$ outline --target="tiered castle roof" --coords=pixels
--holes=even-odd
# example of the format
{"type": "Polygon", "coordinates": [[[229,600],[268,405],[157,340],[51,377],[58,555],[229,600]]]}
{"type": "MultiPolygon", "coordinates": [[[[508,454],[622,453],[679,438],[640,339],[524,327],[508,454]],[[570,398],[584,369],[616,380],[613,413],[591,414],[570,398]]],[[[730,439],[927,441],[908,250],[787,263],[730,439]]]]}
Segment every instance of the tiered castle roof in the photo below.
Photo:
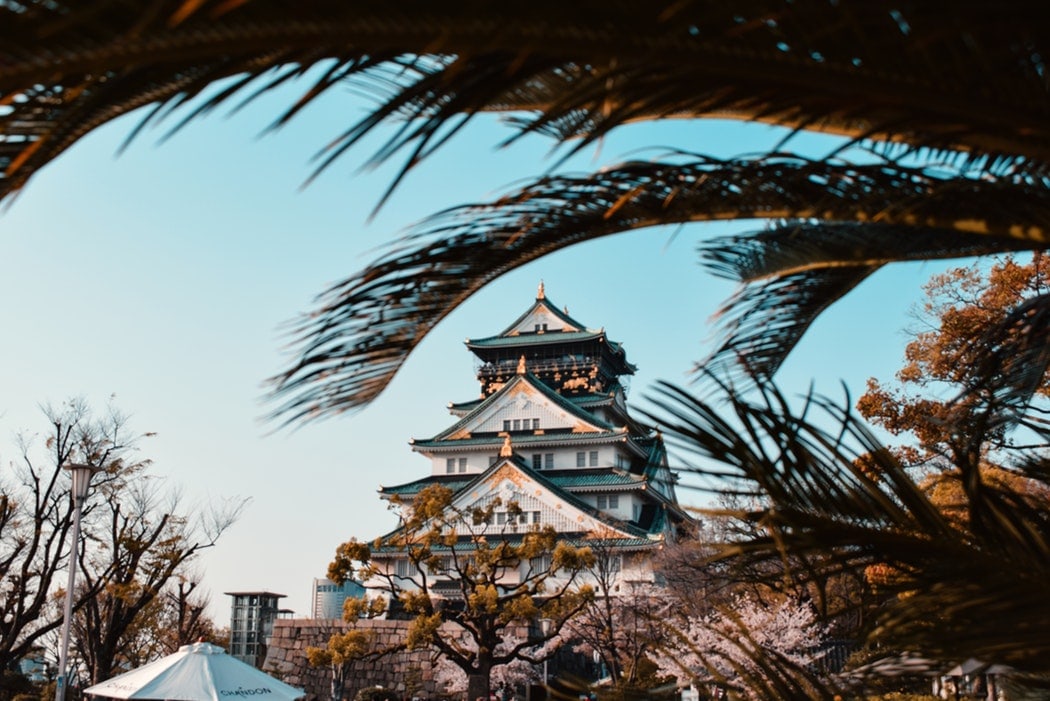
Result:
{"type": "Polygon", "coordinates": [[[552,523],[568,540],[602,539],[605,543],[630,550],[657,545],[689,517],[678,505],[661,435],[629,417],[622,376],[634,373],[621,345],[608,339],[604,330],[588,329],[548,301],[541,283],[535,303],[497,336],[467,341],[467,347],[479,358],[480,399],[448,405],[456,422],[433,437],[412,440],[412,449],[432,460],[431,475],[405,484],[380,488],[381,497],[406,502],[430,484],[441,484],[453,491],[456,507],[466,509],[500,496],[504,503],[512,498],[539,523],[552,523]]]}

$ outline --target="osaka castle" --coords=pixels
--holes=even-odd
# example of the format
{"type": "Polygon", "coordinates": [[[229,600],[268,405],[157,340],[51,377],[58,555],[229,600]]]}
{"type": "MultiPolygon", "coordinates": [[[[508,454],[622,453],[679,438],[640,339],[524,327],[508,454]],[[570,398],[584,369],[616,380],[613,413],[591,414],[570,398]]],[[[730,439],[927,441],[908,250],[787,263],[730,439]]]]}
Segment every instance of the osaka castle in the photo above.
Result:
{"type": "MultiPolygon", "coordinates": [[[[380,496],[408,509],[415,494],[436,483],[453,491],[453,507],[463,513],[494,503],[518,505],[516,510],[497,509],[481,528],[504,537],[534,527],[552,525],[561,537],[575,545],[599,544],[612,556],[616,582],[609,593],[620,591],[619,583],[653,582],[652,557],[690,518],[676,500],[675,481],[660,433],[633,419],[627,409],[625,379],[637,369],[627,360],[623,346],[607,337],[605,329],[588,328],[547,299],[541,282],[534,303],[497,335],[466,340],[466,347],[475,355],[480,397],[448,405],[455,422],[435,436],[410,441],[413,450],[430,460],[429,475],[405,484],[380,487],[380,496]]],[[[411,578],[411,564],[394,552],[375,553],[375,560],[386,560],[384,571],[411,578]]]]}

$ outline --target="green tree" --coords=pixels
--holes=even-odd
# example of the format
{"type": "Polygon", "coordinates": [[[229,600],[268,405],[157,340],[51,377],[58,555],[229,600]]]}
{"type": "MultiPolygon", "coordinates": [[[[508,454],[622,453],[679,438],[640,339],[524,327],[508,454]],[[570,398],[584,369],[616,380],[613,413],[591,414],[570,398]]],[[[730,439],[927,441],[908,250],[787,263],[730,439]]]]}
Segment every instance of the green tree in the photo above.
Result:
{"type": "MultiPolygon", "coordinates": [[[[540,663],[537,647],[557,637],[563,628],[594,596],[591,587],[578,585],[578,575],[595,564],[591,548],[570,546],[549,526],[513,526],[523,514],[516,503],[504,503],[498,497],[484,505],[465,507],[454,503],[452,491],[438,484],[424,488],[403,511],[400,528],[371,545],[354,540],[341,544],[327,574],[337,584],[355,575],[374,591],[383,592],[397,609],[410,617],[411,624],[399,649],[431,649],[458,667],[468,676],[468,699],[488,698],[492,669],[519,660],[540,663]],[[512,634],[515,628],[534,625],[543,618],[551,621],[549,632],[523,637],[512,634]],[[493,527],[495,510],[505,511],[507,524],[493,527]],[[400,572],[395,562],[408,563],[400,572]]],[[[348,607],[345,618],[353,625],[359,612],[348,607]]]]}
{"type": "Polygon", "coordinates": [[[634,123],[670,118],[756,120],[785,127],[785,149],[724,160],[704,157],[704,142],[671,144],[672,153],[573,176],[553,173],[489,203],[457,208],[422,224],[396,251],[331,289],[316,312],[301,322],[302,353],[275,381],[277,414],[291,421],[327,416],[369,402],[382,390],[410,352],[438,321],[494,277],[573,243],[657,225],[755,217],[773,222],[769,230],[707,244],[709,266],[746,284],[725,315],[724,339],[714,359],[770,376],[818,314],[889,262],[1044,248],[1046,236],[1050,93],[1045,78],[1050,47],[1039,5],[1027,2],[829,3],[824,0],[715,2],[515,3],[505,4],[315,2],[158,0],[144,4],[26,0],[0,6],[0,195],[12,193],[90,130],[142,107],[147,122],[181,111],[185,122],[224,104],[243,102],[306,75],[302,96],[276,117],[275,125],[292,119],[318,97],[350,84],[376,97],[375,107],[332,139],[320,156],[322,169],[383,124],[396,124],[370,162],[404,156],[404,170],[413,167],[485,111],[509,115],[508,139],[541,134],[570,154],[634,123]],[[814,159],[787,153],[793,130],[822,131],[844,139],[814,159]]]}
{"type": "MultiPolygon", "coordinates": [[[[345,695],[346,683],[351,672],[351,665],[355,662],[371,656],[375,651],[375,637],[372,631],[352,629],[331,635],[325,647],[308,646],[305,652],[310,665],[316,667],[328,667],[331,673],[330,694],[331,701],[341,701],[345,695]]],[[[349,621],[355,617],[356,613],[351,613],[348,617],[349,621]]]]}

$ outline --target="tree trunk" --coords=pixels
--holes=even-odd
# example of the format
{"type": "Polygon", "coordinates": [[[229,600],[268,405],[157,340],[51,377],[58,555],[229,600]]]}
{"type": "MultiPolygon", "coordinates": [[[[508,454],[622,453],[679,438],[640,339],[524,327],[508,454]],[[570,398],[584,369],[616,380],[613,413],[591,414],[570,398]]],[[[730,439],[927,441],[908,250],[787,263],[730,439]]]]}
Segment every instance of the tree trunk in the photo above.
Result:
{"type": "Polygon", "coordinates": [[[488,701],[490,694],[490,670],[486,669],[477,672],[468,674],[467,701],[488,701]]]}
{"type": "Polygon", "coordinates": [[[342,701],[345,691],[346,665],[338,664],[332,664],[332,676],[330,686],[330,691],[331,701],[342,701]]]}

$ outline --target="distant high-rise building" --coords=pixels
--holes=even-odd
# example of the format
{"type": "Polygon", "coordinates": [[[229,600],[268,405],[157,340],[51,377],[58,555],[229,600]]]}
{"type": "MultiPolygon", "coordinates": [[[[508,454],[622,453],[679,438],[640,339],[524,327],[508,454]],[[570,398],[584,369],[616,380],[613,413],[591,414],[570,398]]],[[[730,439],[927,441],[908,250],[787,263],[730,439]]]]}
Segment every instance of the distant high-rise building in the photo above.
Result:
{"type": "Polygon", "coordinates": [[[282,612],[277,602],[286,595],[263,591],[225,593],[233,598],[231,612],[229,654],[242,661],[260,668],[265,656],[267,642],[272,633],[274,622],[282,612]]]}
{"type": "Polygon", "coordinates": [[[342,619],[343,605],[347,598],[360,598],[364,596],[366,590],[360,583],[349,580],[340,585],[332,582],[326,578],[313,579],[312,594],[312,608],[311,617],[315,619],[342,619]]]}

